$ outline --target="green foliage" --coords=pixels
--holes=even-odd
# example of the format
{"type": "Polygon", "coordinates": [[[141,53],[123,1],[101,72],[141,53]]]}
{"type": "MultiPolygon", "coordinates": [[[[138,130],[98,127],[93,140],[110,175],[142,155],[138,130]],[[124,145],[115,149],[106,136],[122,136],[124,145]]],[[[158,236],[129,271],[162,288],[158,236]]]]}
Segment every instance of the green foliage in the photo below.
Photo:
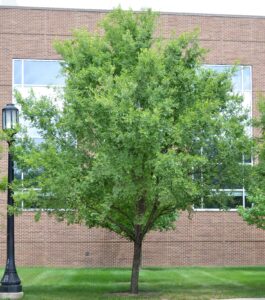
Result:
{"type": "Polygon", "coordinates": [[[190,210],[204,197],[221,198],[218,190],[243,184],[241,159],[243,153],[249,153],[251,144],[244,132],[246,114],[242,111],[241,98],[232,94],[231,77],[232,71],[220,74],[205,69],[201,65],[205,51],[199,47],[196,33],[184,34],[178,38],[162,44],[153,37],[155,15],[150,11],[135,14],[118,9],[107,15],[102,24],[104,35],[91,35],[85,30],[75,31],[72,39],[56,42],[55,47],[64,60],[63,67],[66,78],[63,110],[58,109],[46,96],[38,100],[33,94],[25,100],[17,93],[17,101],[21,104],[25,118],[32,122],[46,139],[43,143],[36,145],[26,137],[19,140],[15,150],[17,162],[21,169],[27,171],[23,193],[16,193],[16,201],[33,201],[39,207],[52,209],[59,219],[66,219],[69,223],[84,222],[88,227],[101,226],[111,230],[132,241],[136,239],[136,226],[140,231],[141,241],[150,230],[163,230],[173,227],[179,210],[190,210]]]}
{"type": "Polygon", "coordinates": [[[0,190],[2,191],[6,191],[7,189],[8,184],[6,175],[5,177],[2,177],[0,183],[0,190]]]}
{"type": "Polygon", "coordinates": [[[253,167],[251,179],[249,183],[249,200],[252,204],[252,207],[244,209],[242,206],[239,210],[239,212],[243,219],[250,224],[255,224],[259,228],[265,229],[265,106],[264,97],[260,97],[260,100],[258,104],[260,115],[259,113],[259,117],[254,120],[254,124],[259,130],[259,134],[256,138],[256,149],[255,162],[253,167]]]}

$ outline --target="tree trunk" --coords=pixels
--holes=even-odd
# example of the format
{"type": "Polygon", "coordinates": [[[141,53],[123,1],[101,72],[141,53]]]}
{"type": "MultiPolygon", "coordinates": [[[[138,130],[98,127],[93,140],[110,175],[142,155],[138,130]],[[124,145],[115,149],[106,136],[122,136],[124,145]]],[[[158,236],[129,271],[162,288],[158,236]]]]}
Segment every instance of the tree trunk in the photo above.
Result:
{"type": "Polygon", "coordinates": [[[139,272],[141,263],[142,249],[142,239],[141,239],[134,241],[134,252],[132,269],[131,280],[131,288],[130,290],[132,294],[138,294],[138,290],[139,272]]]}
{"type": "MultiPolygon", "coordinates": [[[[139,270],[140,270],[142,254],[142,244],[144,236],[142,230],[142,225],[138,224],[136,224],[134,230],[135,228],[134,234],[135,238],[134,239],[134,252],[132,269],[131,280],[131,285],[130,290],[132,294],[138,294],[139,270]]],[[[145,198],[141,197],[138,202],[137,205],[137,210],[138,216],[143,216],[145,212],[145,198]]]]}

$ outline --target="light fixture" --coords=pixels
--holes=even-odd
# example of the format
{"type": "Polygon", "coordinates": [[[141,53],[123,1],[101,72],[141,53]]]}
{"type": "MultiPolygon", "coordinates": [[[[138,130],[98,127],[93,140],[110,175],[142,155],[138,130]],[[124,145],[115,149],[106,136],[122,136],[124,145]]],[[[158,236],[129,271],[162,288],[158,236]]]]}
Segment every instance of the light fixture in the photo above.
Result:
{"type": "Polygon", "coordinates": [[[19,110],[16,108],[14,104],[6,104],[6,105],[2,110],[2,128],[3,130],[16,129],[17,125],[19,121],[19,110]]]}

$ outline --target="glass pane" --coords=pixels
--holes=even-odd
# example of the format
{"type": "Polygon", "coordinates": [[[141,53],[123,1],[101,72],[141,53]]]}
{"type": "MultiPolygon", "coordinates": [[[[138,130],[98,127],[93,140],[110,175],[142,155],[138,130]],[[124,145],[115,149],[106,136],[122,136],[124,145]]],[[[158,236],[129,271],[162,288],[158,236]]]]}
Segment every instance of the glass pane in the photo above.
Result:
{"type": "Polygon", "coordinates": [[[64,85],[64,77],[60,74],[61,68],[61,64],[57,61],[43,61],[25,60],[24,63],[24,84],[27,85],[64,85]]]}
{"type": "Polygon", "coordinates": [[[203,202],[201,207],[205,209],[220,209],[222,206],[215,198],[211,197],[204,197],[203,202]]]}
{"type": "Polygon", "coordinates": [[[14,84],[22,84],[22,60],[14,60],[14,64],[13,75],[14,84]]]}
{"type": "Polygon", "coordinates": [[[2,112],[2,129],[5,129],[6,127],[6,114],[3,110],[2,112]]]}
{"type": "Polygon", "coordinates": [[[242,189],[240,190],[221,190],[216,194],[211,195],[204,197],[202,207],[206,209],[234,209],[238,206],[243,204],[243,193],[242,189]]]}
{"type": "Polygon", "coordinates": [[[12,112],[8,111],[7,110],[5,118],[6,120],[6,129],[11,129],[12,127],[11,113],[12,112]]]}
{"type": "Polygon", "coordinates": [[[15,111],[12,111],[12,126],[14,129],[17,124],[17,120],[18,116],[17,115],[17,111],[13,110],[15,111]]]}
{"type": "Polygon", "coordinates": [[[236,71],[232,78],[233,88],[234,91],[237,92],[242,90],[242,76],[241,67],[240,69],[236,71]]]}
{"type": "Polygon", "coordinates": [[[37,128],[32,126],[33,125],[29,122],[27,122],[25,121],[23,125],[27,127],[27,133],[30,138],[36,139],[41,138],[41,135],[37,128]]]}
{"type": "Polygon", "coordinates": [[[206,68],[214,71],[218,73],[224,72],[230,69],[231,67],[228,65],[206,65],[206,68]]]}
{"type": "Polygon", "coordinates": [[[244,91],[247,90],[249,91],[252,90],[251,77],[251,68],[246,66],[244,67],[243,68],[243,87],[244,91]]]}
{"type": "Polygon", "coordinates": [[[242,195],[240,196],[235,196],[229,199],[229,201],[227,203],[227,207],[232,208],[237,208],[237,206],[239,206],[243,205],[243,200],[242,195]]]}
{"type": "Polygon", "coordinates": [[[253,205],[253,203],[249,201],[247,197],[246,198],[245,203],[245,207],[252,207],[253,205]]]}
{"type": "MultiPolygon", "coordinates": [[[[248,115],[249,120],[251,120],[252,116],[252,92],[244,92],[243,95],[243,104],[242,102],[243,107],[248,115]]],[[[250,124],[249,126],[245,126],[245,130],[246,134],[250,137],[252,136],[252,127],[250,124]]]]}
{"type": "Polygon", "coordinates": [[[22,180],[22,175],[23,177],[21,169],[18,168],[16,164],[14,164],[14,175],[15,179],[20,180],[22,180]]]}
{"type": "Polygon", "coordinates": [[[243,108],[247,109],[250,114],[251,114],[252,98],[252,93],[250,92],[244,92],[243,95],[243,108]]]}
{"type": "Polygon", "coordinates": [[[252,157],[251,153],[247,153],[243,155],[243,161],[242,159],[243,163],[247,164],[251,164],[252,162],[252,157]]]}
{"type": "Polygon", "coordinates": [[[43,143],[44,139],[42,138],[33,138],[35,144],[38,145],[42,143],[43,143]]]}

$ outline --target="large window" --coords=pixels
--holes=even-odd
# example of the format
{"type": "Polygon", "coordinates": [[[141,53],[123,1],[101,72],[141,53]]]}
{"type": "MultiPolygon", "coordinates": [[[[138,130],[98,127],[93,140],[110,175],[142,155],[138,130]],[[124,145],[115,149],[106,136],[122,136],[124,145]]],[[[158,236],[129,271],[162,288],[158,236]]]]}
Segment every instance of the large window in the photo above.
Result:
{"type": "MultiPolygon", "coordinates": [[[[225,188],[218,191],[228,196],[222,203],[214,202],[213,199],[201,199],[200,204],[195,208],[198,210],[218,210],[224,206],[230,209],[236,209],[237,206],[241,205],[245,207],[251,206],[251,203],[248,201],[245,186],[241,186],[234,189],[225,188]]],[[[250,66],[238,66],[232,78],[233,88],[233,92],[243,97],[243,108],[247,110],[249,115],[250,120],[252,117],[252,70],[250,66]]],[[[211,69],[217,72],[223,72],[232,67],[229,65],[205,65],[205,68],[211,69]]],[[[243,156],[241,164],[243,165],[245,164],[252,165],[252,158],[243,156]]],[[[246,128],[246,133],[250,136],[252,136],[252,127],[250,126],[246,128]]]]}
{"type": "MultiPolygon", "coordinates": [[[[41,60],[19,59],[13,59],[13,90],[18,90],[22,95],[26,97],[32,89],[37,96],[46,95],[52,97],[56,95],[55,90],[64,86],[65,82],[64,78],[61,73],[61,68],[60,61],[54,60],[41,60]]],[[[233,91],[244,97],[243,98],[243,107],[249,111],[249,116],[251,119],[252,109],[252,71],[250,66],[238,66],[236,71],[232,79],[233,85],[233,91]]],[[[224,188],[221,192],[230,196],[227,201],[227,207],[234,209],[237,205],[249,206],[250,204],[247,200],[247,194],[244,186],[233,189],[224,188]]],[[[212,199],[201,199],[200,203],[195,209],[208,209],[213,210],[220,209],[221,205],[212,201],[212,199]]],[[[24,123],[28,128],[28,134],[38,143],[42,142],[42,138],[38,131],[29,124],[24,123]]],[[[229,65],[205,65],[205,67],[214,70],[218,72],[222,72],[232,67],[229,65]]],[[[16,170],[16,177],[22,180],[28,174],[16,170]]],[[[242,160],[242,164],[252,164],[251,159],[243,157],[242,160]]],[[[249,135],[252,136],[252,128],[249,126],[246,130],[249,135]]]]}
{"type": "MultiPolygon", "coordinates": [[[[58,105],[61,105],[57,98],[58,91],[64,87],[65,81],[62,75],[61,70],[61,66],[60,61],[56,60],[42,60],[20,59],[13,59],[13,91],[18,90],[23,97],[27,97],[32,90],[36,96],[48,96],[54,99],[58,105]]],[[[20,123],[27,127],[27,131],[29,136],[37,143],[41,143],[43,139],[41,135],[36,128],[33,127],[31,123],[27,122],[20,117],[20,123]]],[[[22,180],[22,190],[23,188],[23,180],[28,176],[32,176],[31,172],[22,172],[17,168],[15,168],[15,178],[22,180]]],[[[34,207],[29,207],[21,202],[22,208],[28,209],[34,207]]],[[[16,101],[14,97],[13,102],[16,101]]]]}

